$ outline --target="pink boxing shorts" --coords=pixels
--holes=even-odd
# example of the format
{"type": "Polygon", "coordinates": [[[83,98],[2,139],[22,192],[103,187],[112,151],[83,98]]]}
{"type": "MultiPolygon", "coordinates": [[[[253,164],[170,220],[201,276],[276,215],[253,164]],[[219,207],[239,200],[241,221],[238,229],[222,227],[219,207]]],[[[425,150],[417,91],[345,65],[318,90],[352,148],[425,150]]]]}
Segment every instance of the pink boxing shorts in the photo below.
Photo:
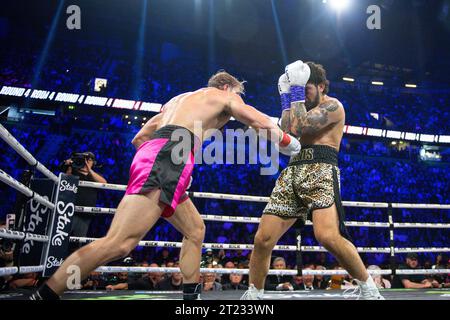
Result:
{"type": "Polygon", "coordinates": [[[164,203],[166,206],[161,216],[166,218],[172,216],[177,206],[188,199],[186,191],[189,184],[194,166],[194,153],[200,144],[200,140],[189,130],[183,127],[172,125],[168,125],[161,128],[154,133],[151,140],[147,141],[140,146],[135,155],[130,168],[130,176],[126,191],[126,195],[135,194],[145,194],[155,189],[161,190],[160,198],[160,202],[164,203]],[[183,154],[178,151],[184,146],[189,146],[190,152],[183,154]],[[180,140],[175,137],[182,137],[180,140]],[[187,143],[189,145],[179,145],[187,143]]]}

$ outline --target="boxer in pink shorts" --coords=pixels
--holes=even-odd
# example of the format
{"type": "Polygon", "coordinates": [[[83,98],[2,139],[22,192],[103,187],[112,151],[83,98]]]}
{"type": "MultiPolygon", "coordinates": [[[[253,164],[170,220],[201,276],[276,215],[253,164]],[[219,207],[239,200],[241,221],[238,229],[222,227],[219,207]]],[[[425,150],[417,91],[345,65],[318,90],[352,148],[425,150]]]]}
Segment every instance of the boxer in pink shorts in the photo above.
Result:
{"type": "Polygon", "coordinates": [[[188,199],[186,190],[190,182],[192,173],[194,166],[194,154],[200,145],[200,139],[187,129],[183,127],[174,125],[168,125],[154,132],[151,140],[145,142],[139,147],[131,165],[130,172],[130,177],[127,188],[126,194],[145,194],[155,189],[161,189],[159,201],[167,205],[161,215],[161,217],[168,218],[172,216],[177,206],[188,199]],[[171,141],[171,134],[175,131],[189,138],[187,143],[191,144],[191,151],[180,164],[176,165],[171,161],[172,151],[178,144],[184,142],[171,141]]]}
{"type": "Polygon", "coordinates": [[[58,299],[65,289],[73,266],[78,266],[81,280],[86,278],[92,270],[107,263],[128,255],[162,216],[184,235],[180,256],[180,269],[183,276],[183,286],[184,300],[197,299],[200,291],[199,285],[201,253],[205,230],[204,222],[191,200],[185,195],[194,165],[194,154],[211,130],[222,128],[232,117],[256,130],[269,130],[268,138],[278,145],[280,152],[289,155],[298,154],[301,148],[299,141],[285,133],[266,115],[244,103],[240,95],[244,90],[243,84],[230,74],[222,71],[211,77],[207,87],[177,96],[164,105],[163,111],[149,120],[137,134],[132,142],[137,151],[130,169],[130,177],[126,192],[117,209],[107,235],[83,247],[69,256],[51,278],[32,295],[31,299],[58,299]],[[196,138],[193,132],[200,124],[201,129],[196,138]],[[188,151],[179,153],[180,148],[188,151]]]}

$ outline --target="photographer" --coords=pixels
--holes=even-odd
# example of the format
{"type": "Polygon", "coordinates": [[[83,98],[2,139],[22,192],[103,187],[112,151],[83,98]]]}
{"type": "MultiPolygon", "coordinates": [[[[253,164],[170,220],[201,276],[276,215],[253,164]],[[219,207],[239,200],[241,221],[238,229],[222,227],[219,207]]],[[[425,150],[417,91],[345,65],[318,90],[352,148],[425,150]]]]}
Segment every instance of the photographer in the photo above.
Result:
{"type": "MultiPolygon", "coordinates": [[[[80,181],[86,181],[102,183],[107,183],[107,181],[99,174],[93,170],[96,164],[95,155],[91,152],[85,152],[83,153],[73,153],[70,159],[64,161],[60,167],[61,171],[69,175],[74,175],[78,176],[80,181]]],[[[71,232],[71,236],[82,237],[86,237],[93,216],[89,214],[83,213],[74,215],[71,232]]],[[[96,207],[98,189],[86,187],[79,187],[76,197],[75,204],[77,206],[96,207]]]]}
{"type": "MultiPolygon", "coordinates": [[[[5,267],[11,267],[13,264],[13,252],[12,243],[6,239],[0,239],[0,268],[5,267]]],[[[12,280],[12,276],[3,276],[5,277],[0,277],[0,291],[6,287],[8,281],[12,280]]],[[[0,228],[7,228],[6,224],[2,220],[0,223],[0,228]]]]}

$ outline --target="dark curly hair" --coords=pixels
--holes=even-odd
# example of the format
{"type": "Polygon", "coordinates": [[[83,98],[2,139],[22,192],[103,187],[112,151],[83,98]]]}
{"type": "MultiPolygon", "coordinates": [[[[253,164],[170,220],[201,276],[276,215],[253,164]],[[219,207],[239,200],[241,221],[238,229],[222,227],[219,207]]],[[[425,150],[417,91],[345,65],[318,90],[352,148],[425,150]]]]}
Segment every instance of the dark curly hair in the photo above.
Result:
{"type": "Polygon", "coordinates": [[[307,82],[315,85],[324,84],[325,86],[323,93],[326,94],[329,92],[329,84],[330,84],[329,80],[327,80],[326,72],[325,68],[321,65],[313,62],[306,62],[306,64],[310,67],[311,71],[311,75],[309,81],[307,82]]]}

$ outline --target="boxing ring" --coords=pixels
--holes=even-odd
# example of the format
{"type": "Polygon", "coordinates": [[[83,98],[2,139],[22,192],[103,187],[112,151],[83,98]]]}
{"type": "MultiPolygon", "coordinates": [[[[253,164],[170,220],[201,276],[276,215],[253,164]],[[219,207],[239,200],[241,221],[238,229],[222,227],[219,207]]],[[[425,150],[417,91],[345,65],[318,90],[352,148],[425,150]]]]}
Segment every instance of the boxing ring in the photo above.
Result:
{"type": "MultiPolygon", "coordinates": [[[[450,204],[419,204],[343,201],[344,207],[369,208],[386,208],[388,218],[386,222],[355,221],[347,221],[345,226],[352,227],[383,228],[389,229],[389,247],[357,247],[358,253],[377,253],[388,254],[393,258],[396,254],[430,252],[450,252],[450,247],[409,247],[399,248],[394,246],[394,233],[396,229],[407,228],[433,228],[446,229],[450,228],[450,223],[403,223],[394,221],[393,209],[425,209],[446,210],[450,209],[450,204]]],[[[91,300],[110,300],[114,299],[129,300],[137,299],[141,300],[176,299],[182,299],[182,292],[134,291],[88,291],[76,290],[67,292],[63,295],[62,299],[91,300]]],[[[429,300],[450,300],[450,289],[388,289],[380,291],[386,299],[399,300],[429,300]]],[[[325,300],[345,299],[341,290],[314,290],[310,291],[265,292],[264,299],[273,300],[300,300],[309,299],[325,300]]],[[[0,137],[36,170],[55,183],[59,182],[57,177],[31,155],[4,127],[0,125],[0,137]]],[[[13,188],[27,197],[52,210],[56,209],[55,204],[35,192],[0,169],[0,181],[13,188]]],[[[250,202],[267,202],[270,198],[257,196],[194,192],[189,192],[190,197],[196,198],[250,202]]],[[[369,270],[370,275],[401,275],[422,274],[433,275],[450,273],[450,269],[398,269],[392,264],[390,269],[376,270],[369,270]]],[[[128,272],[133,273],[147,273],[151,272],[170,273],[180,272],[179,268],[103,266],[95,270],[102,273],[128,272]]],[[[0,228],[0,238],[15,240],[31,240],[45,243],[49,242],[49,235],[10,230],[0,228]]],[[[270,270],[269,275],[321,275],[325,276],[340,275],[347,275],[346,270],[302,270],[270,270]]],[[[273,251],[295,252],[299,255],[303,252],[328,252],[322,246],[306,246],[301,243],[301,236],[297,235],[297,244],[289,245],[277,245],[273,251]]],[[[204,221],[259,224],[260,219],[256,217],[249,217],[214,215],[201,215],[204,221]]],[[[237,300],[244,292],[234,291],[202,292],[202,300],[237,300]]],[[[43,272],[45,265],[35,266],[17,266],[0,268],[0,276],[4,276],[34,272],[43,272]]],[[[252,250],[253,244],[238,244],[204,243],[203,248],[231,250],[252,250]]],[[[75,211],[79,214],[87,214],[114,215],[115,208],[103,208],[75,206],[75,211]]],[[[126,185],[108,184],[80,181],[78,186],[117,191],[125,191],[126,185]]],[[[201,273],[230,274],[248,274],[249,269],[217,268],[201,268],[201,273]]],[[[181,248],[181,242],[159,241],[140,241],[138,246],[151,247],[162,247],[181,248]]],[[[12,292],[0,293],[0,299],[11,299],[16,300],[25,299],[25,290],[16,290],[12,292]]],[[[78,237],[70,237],[69,242],[84,244],[96,240],[96,238],[78,237]]],[[[311,226],[313,222],[307,221],[305,226],[311,226]]]]}

